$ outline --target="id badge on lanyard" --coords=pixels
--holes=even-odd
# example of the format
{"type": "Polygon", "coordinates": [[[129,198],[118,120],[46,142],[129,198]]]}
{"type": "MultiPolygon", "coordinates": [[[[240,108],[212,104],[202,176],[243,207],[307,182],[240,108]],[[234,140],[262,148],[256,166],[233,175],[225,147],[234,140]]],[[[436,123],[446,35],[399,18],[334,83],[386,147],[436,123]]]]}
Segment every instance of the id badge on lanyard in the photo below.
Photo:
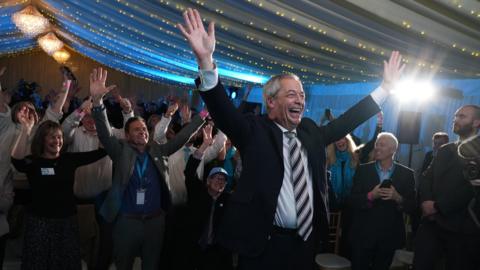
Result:
{"type": "Polygon", "coordinates": [[[138,189],[137,188],[136,197],[136,204],[139,205],[144,205],[145,203],[145,199],[146,189],[142,188],[138,189]]]}
{"type": "Polygon", "coordinates": [[[137,189],[136,196],[136,204],[139,205],[143,205],[145,204],[146,188],[147,178],[146,180],[145,173],[147,168],[148,160],[148,154],[147,154],[141,167],[140,166],[138,160],[136,163],[136,168],[140,182],[140,188],[137,189]]]}

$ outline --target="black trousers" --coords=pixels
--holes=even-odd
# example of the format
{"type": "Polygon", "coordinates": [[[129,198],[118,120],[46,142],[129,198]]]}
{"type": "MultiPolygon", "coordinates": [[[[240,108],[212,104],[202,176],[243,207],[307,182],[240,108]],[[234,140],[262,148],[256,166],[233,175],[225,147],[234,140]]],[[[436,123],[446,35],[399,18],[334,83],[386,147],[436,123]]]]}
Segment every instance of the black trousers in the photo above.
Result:
{"type": "Polygon", "coordinates": [[[393,259],[395,251],[395,248],[384,246],[380,243],[373,247],[352,247],[352,270],[387,270],[389,269],[393,259]]]}
{"type": "Polygon", "coordinates": [[[254,257],[239,255],[239,262],[237,270],[263,270],[267,269],[284,270],[311,270],[316,269],[314,260],[315,254],[312,234],[307,241],[303,241],[296,232],[284,232],[274,231],[271,235],[264,252],[260,256],[254,257]]]}
{"type": "Polygon", "coordinates": [[[202,249],[197,245],[196,255],[195,257],[196,265],[195,269],[200,270],[233,270],[233,264],[232,253],[224,248],[220,246],[216,245],[209,245],[206,249],[202,249]]]}
{"type": "Polygon", "coordinates": [[[167,215],[164,241],[164,245],[161,252],[160,266],[160,270],[191,270],[195,269],[195,266],[193,258],[195,250],[196,243],[192,243],[191,239],[193,238],[192,233],[192,229],[189,225],[189,211],[185,205],[177,205],[172,208],[167,215]]]}
{"type": "Polygon", "coordinates": [[[95,214],[97,223],[99,227],[99,244],[98,253],[96,257],[95,270],[108,270],[113,260],[112,258],[113,248],[113,240],[112,235],[113,227],[113,223],[107,221],[101,216],[99,212],[102,205],[108,192],[106,191],[97,196],[95,199],[95,214]]]}
{"type": "Polygon", "coordinates": [[[5,256],[6,242],[8,238],[8,234],[6,234],[0,237],[0,270],[4,269],[3,268],[4,256],[5,256]]]}
{"type": "Polygon", "coordinates": [[[480,234],[465,234],[446,230],[439,226],[435,221],[423,220],[418,230],[415,242],[415,256],[413,262],[415,270],[434,270],[441,258],[445,258],[446,270],[476,270],[480,269],[480,234]]]}

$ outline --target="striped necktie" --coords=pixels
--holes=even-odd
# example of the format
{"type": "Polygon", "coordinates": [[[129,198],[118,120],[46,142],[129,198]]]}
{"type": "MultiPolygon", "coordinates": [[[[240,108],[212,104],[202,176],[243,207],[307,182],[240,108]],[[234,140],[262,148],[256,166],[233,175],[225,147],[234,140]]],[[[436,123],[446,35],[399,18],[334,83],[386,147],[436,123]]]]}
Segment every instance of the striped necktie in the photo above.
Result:
{"type": "Polygon", "coordinates": [[[310,198],[307,187],[307,181],[305,173],[306,169],[302,161],[301,154],[301,150],[296,138],[296,133],[292,132],[285,132],[285,134],[289,140],[288,142],[289,160],[291,167],[291,179],[296,203],[297,219],[297,227],[299,236],[305,241],[307,240],[312,231],[312,226],[313,212],[311,207],[310,198]]]}

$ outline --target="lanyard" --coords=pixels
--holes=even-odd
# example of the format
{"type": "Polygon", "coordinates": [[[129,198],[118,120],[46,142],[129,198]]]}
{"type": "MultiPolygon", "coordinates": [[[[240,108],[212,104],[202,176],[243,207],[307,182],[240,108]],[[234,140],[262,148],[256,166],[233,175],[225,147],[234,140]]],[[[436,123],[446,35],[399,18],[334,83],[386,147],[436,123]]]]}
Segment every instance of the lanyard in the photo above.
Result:
{"type": "Polygon", "coordinates": [[[148,154],[145,153],[145,157],[143,163],[144,164],[140,164],[140,162],[138,158],[135,164],[136,170],[140,181],[143,185],[143,182],[147,182],[142,180],[144,180],[145,173],[147,168],[148,162],[149,159],[148,154]]]}

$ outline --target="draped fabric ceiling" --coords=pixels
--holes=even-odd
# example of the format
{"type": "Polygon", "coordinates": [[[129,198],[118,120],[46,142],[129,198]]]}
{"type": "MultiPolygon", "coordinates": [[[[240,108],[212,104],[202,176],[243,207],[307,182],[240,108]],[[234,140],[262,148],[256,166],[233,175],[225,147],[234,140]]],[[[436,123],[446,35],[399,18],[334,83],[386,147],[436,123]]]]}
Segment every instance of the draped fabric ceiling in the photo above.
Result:
{"type": "Polygon", "coordinates": [[[112,68],[146,79],[168,83],[192,84],[197,72],[196,62],[187,44],[174,24],[182,21],[182,11],[189,7],[197,8],[208,21],[215,20],[217,41],[215,56],[222,78],[232,84],[240,85],[265,82],[271,75],[286,72],[297,73],[306,84],[326,84],[377,81],[383,62],[393,49],[401,51],[411,71],[425,75],[446,78],[480,78],[480,2],[475,0],[337,0],[333,1],[243,0],[208,1],[162,0],[5,0],[0,3],[0,56],[13,55],[35,49],[38,45],[35,38],[26,38],[11,21],[11,15],[32,3],[49,19],[57,36],[71,49],[112,68]]]}

